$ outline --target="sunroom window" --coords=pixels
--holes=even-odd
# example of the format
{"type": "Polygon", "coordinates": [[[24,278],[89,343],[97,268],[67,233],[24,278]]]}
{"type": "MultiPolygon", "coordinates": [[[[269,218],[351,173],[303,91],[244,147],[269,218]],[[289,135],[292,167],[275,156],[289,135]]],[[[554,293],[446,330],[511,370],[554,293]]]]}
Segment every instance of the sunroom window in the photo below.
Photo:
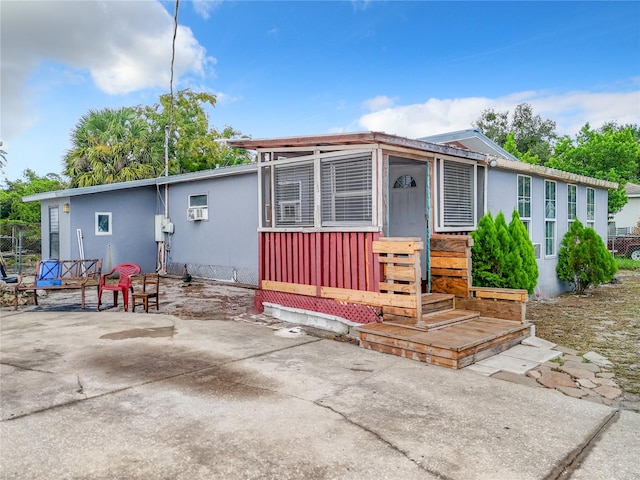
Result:
{"type": "Polygon", "coordinates": [[[314,186],[313,163],[308,163],[278,166],[275,170],[275,226],[313,226],[314,222],[314,197],[313,190],[314,186]]]}
{"type": "Polygon", "coordinates": [[[457,162],[438,158],[436,165],[437,170],[436,174],[439,181],[436,183],[438,208],[436,217],[438,230],[449,231],[470,230],[476,227],[477,220],[484,212],[484,170],[473,163],[457,162]]]}
{"type": "Polygon", "coordinates": [[[372,180],[371,155],[367,155],[353,158],[334,160],[324,160],[321,164],[322,206],[322,226],[328,226],[339,224],[363,224],[370,225],[372,221],[372,180]]]}

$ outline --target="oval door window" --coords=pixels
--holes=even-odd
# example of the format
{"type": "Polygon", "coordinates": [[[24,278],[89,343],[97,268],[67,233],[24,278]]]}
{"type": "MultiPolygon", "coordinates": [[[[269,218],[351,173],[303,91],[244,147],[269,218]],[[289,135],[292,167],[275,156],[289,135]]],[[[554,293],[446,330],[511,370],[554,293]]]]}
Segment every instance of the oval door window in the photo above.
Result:
{"type": "Polygon", "coordinates": [[[394,190],[396,188],[412,188],[417,186],[415,179],[410,175],[401,175],[401,176],[397,178],[393,186],[394,190]]]}

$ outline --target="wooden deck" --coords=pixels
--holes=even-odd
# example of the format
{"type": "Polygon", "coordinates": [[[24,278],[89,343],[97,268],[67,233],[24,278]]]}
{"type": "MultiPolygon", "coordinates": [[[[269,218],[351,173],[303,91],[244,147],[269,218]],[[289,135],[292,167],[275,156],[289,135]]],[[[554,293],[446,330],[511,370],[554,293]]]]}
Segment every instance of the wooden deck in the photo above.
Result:
{"type": "Polygon", "coordinates": [[[530,324],[521,322],[480,316],[479,312],[455,309],[455,296],[443,294],[424,294],[422,298],[422,315],[420,320],[392,315],[385,315],[382,323],[367,324],[359,328],[360,345],[365,348],[441,366],[457,369],[470,365],[475,362],[501,352],[519,343],[530,335],[530,324]]]}

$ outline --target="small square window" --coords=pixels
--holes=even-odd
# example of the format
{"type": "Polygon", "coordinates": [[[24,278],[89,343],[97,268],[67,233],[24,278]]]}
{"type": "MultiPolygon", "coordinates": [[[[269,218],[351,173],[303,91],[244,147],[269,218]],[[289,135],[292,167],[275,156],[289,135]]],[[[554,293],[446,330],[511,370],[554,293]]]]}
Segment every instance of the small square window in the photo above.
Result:
{"type": "Polygon", "coordinates": [[[208,205],[208,195],[206,194],[198,194],[194,195],[189,195],[189,208],[198,207],[207,207],[208,205]]]}
{"type": "Polygon", "coordinates": [[[112,212],[95,212],[95,235],[112,235],[112,212]]]}

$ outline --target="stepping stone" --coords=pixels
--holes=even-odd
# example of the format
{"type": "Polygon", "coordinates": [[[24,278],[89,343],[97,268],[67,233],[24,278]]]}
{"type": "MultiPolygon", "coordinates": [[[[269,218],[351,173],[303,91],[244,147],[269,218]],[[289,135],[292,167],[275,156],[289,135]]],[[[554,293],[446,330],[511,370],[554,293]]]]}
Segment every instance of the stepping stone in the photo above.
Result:
{"type": "Polygon", "coordinates": [[[537,380],[539,383],[548,388],[554,389],[560,386],[569,387],[576,387],[576,384],[571,377],[567,374],[553,371],[543,372],[541,378],[537,380]]]}
{"type": "Polygon", "coordinates": [[[569,366],[564,365],[559,368],[559,370],[570,375],[575,378],[580,379],[578,378],[587,379],[595,379],[595,373],[587,369],[580,368],[576,368],[569,366]]]}
{"type": "Polygon", "coordinates": [[[580,388],[574,387],[563,386],[559,386],[555,389],[557,390],[568,396],[570,396],[576,398],[581,398],[586,396],[588,392],[586,392],[580,388]]]}
{"type": "Polygon", "coordinates": [[[538,366],[538,362],[527,360],[517,358],[505,355],[503,351],[503,353],[493,356],[476,363],[476,365],[480,365],[518,374],[523,375],[528,371],[538,366]]]}
{"type": "Polygon", "coordinates": [[[501,371],[491,376],[492,378],[496,378],[518,384],[539,388],[544,388],[536,380],[527,376],[515,374],[510,372],[501,371]]]}
{"type": "Polygon", "coordinates": [[[517,345],[500,354],[520,359],[539,363],[543,363],[559,357],[563,354],[561,352],[549,349],[532,347],[533,346],[517,345]]]}
{"type": "Polygon", "coordinates": [[[622,390],[613,387],[607,386],[600,386],[593,390],[600,395],[608,399],[612,400],[618,397],[622,394],[622,390]]]}
{"type": "Polygon", "coordinates": [[[552,349],[557,346],[556,344],[538,337],[532,336],[525,339],[521,342],[522,345],[535,347],[548,349],[552,349]]]}
{"type": "Polygon", "coordinates": [[[602,356],[595,352],[589,352],[583,355],[583,357],[589,361],[598,365],[603,366],[612,366],[612,364],[607,358],[602,356]]]}
{"type": "Polygon", "coordinates": [[[582,387],[590,389],[593,389],[597,387],[597,384],[594,383],[588,379],[584,378],[577,378],[577,383],[582,387]]]}

